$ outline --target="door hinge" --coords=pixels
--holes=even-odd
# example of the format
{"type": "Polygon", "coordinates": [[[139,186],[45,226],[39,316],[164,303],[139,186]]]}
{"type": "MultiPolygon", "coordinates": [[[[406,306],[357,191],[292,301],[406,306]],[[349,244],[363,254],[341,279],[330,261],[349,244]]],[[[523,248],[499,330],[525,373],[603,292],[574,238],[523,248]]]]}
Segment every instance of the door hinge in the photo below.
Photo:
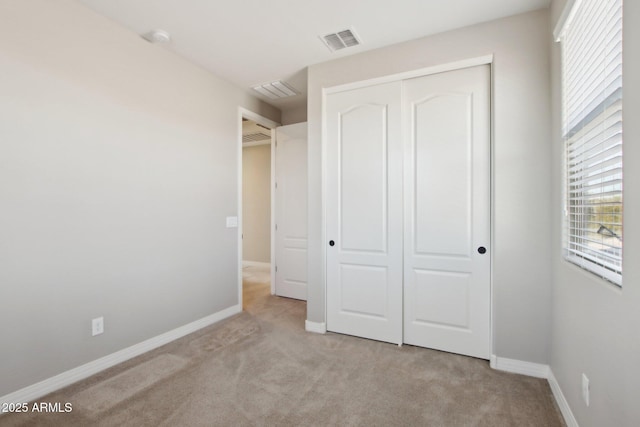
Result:
{"type": "Polygon", "coordinates": [[[279,188],[278,187],[278,183],[276,181],[275,183],[275,189],[279,188]]]}
{"type": "Polygon", "coordinates": [[[276,223],[275,225],[275,229],[277,232],[278,228],[278,226],[276,223]]]}
{"type": "Polygon", "coordinates": [[[275,267],[275,270],[277,273],[278,269],[277,264],[275,267]]]}

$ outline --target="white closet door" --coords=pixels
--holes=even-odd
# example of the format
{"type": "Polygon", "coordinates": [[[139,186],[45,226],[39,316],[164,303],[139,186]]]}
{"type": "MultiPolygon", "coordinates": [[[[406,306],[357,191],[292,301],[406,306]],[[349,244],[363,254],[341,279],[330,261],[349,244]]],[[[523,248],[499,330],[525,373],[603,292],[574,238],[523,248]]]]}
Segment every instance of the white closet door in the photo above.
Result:
{"type": "Polygon", "coordinates": [[[276,128],[275,168],[276,172],[275,207],[275,262],[276,266],[275,279],[275,295],[303,300],[307,300],[307,141],[307,123],[300,123],[276,128]]]}
{"type": "Polygon", "coordinates": [[[405,151],[405,224],[404,267],[404,342],[410,344],[488,359],[490,355],[490,100],[489,94],[490,80],[489,65],[470,68],[407,80],[403,81],[403,96],[405,151]]]}
{"type": "Polygon", "coordinates": [[[326,229],[327,269],[327,330],[393,343],[402,343],[402,149],[400,111],[401,82],[385,84],[328,95],[326,101],[327,147],[327,174],[326,183],[327,205],[326,229]]]}

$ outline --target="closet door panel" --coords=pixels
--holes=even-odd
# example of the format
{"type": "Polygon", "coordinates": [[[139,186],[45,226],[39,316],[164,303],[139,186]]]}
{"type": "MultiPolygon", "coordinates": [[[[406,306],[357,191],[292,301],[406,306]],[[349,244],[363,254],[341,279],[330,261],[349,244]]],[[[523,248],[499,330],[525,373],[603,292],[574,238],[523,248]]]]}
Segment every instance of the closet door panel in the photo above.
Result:
{"type": "Polygon", "coordinates": [[[472,108],[472,98],[470,94],[438,94],[415,103],[413,109],[414,137],[412,142],[415,159],[415,173],[413,178],[415,191],[415,217],[414,252],[420,254],[439,254],[469,257],[471,250],[471,182],[470,178],[472,134],[469,125],[472,108]],[[438,183],[430,186],[426,183],[438,183]]]}
{"type": "Polygon", "coordinates": [[[387,236],[387,149],[388,139],[386,133],[387,126],[388,106],[367,104],[356,106],[340,115],[339,153],[340,181],[338,190],[340,194],[340,236],[339,245],[342,250],[385,253],[387,236]]]}
{"type": "Polygon", "coordinates": [[[481,66],[407,80],[403,82],[405,174],[404,327],[404,342],[416,345],[488,359],[490,355],[490,200],[490,143],[489,66],[481,66]],[[477,252],[480,247],[487,249],[484,253],[477,252]]]}
{"type": "Polygon", "coordinates": [[[326,223],[327,277],[327,330],[394,343],[402,343],[402,142],[400,132],[400,105],[401,83],[395,82],[328,95],[326,99],[326,154],[327,158],[326,185],[327,219],[326,223]]]}

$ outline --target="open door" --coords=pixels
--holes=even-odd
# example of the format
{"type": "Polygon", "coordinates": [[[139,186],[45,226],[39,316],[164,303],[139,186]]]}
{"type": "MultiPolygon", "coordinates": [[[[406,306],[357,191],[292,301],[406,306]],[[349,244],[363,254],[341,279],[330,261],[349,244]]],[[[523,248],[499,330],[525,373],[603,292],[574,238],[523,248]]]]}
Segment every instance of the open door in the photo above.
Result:
{"type": "Polygon", "coordinates": [[[275,271],[275,295],[303,300],[307,300],[307,123],[301,123],[276,128],[275,165],[275,271]]]}

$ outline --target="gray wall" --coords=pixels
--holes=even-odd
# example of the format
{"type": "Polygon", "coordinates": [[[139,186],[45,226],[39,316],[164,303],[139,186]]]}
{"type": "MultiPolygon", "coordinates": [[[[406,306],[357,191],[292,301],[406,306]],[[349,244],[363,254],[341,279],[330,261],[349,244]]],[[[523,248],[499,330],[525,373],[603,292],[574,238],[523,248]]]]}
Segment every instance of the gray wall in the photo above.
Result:
{"type": "Polygon", "coordinates": [[[240,105],[278,122],[280,112],[158,46],[153,45],[72,0],[1,0],[0,5],[0,288],[0,396],[237,304],[237,230],[225,228],[225,216],[237,215],[238,109],[240,105]],[[105,317],[105,334],[91,338],[90,320],[99,316],[105,317]]]}
{"type": "Polygon", "coordinates": [[[271,144],[243,148],[243,212],[242,216],[243,226],[243,260],[270,263],[271,235],[270,231],[271,227],[271,144]]]}
{"type": "MultiPolygon", "coordinates": [[[[624,4],[624,152],[624,242],[623,287],[620,289],[564,261],[562,257],[562,172],[563,144],[561,139],[560,80],[560,46],[550,40],[552,47],[552,140],[553,144],[552,185],[552,247],[553,291],[551,349],[550,365],[580,426],[637,426],[640,420],[640,275],[640,205],[640,120],[640,1],[626,0],[624,4]],[[581,395],[581,376],[583,372],[589,377],[591,387],[589,408],[583,403],[581,395]]],[[[566,0],[555,0],[552,4],[551,23],[554,28],[566,0]]]]}
{"type": "Polygon", "coordinates": [[[550,300],[550,212],[549,75],[548,10],[541,10],[440,34],[315,65],[309,68],[309,93],[308,110],[309,132],[309,259],[308,321],[325,322],[324,243],[322,239],[322,155],[321,128],[322,88],[490,54],[494,54],[493,97],[494,114],[493,119],[493,276],[494,352],[498,356],[540,363],[548,363],[550,300]]]}
{"type": "Polygon", "coordinates": [[[307,106],[306,105],[299,107],[287,108],[282,110],[282,124],[285,125],[300,123],[307,121],[307,106]]]}

